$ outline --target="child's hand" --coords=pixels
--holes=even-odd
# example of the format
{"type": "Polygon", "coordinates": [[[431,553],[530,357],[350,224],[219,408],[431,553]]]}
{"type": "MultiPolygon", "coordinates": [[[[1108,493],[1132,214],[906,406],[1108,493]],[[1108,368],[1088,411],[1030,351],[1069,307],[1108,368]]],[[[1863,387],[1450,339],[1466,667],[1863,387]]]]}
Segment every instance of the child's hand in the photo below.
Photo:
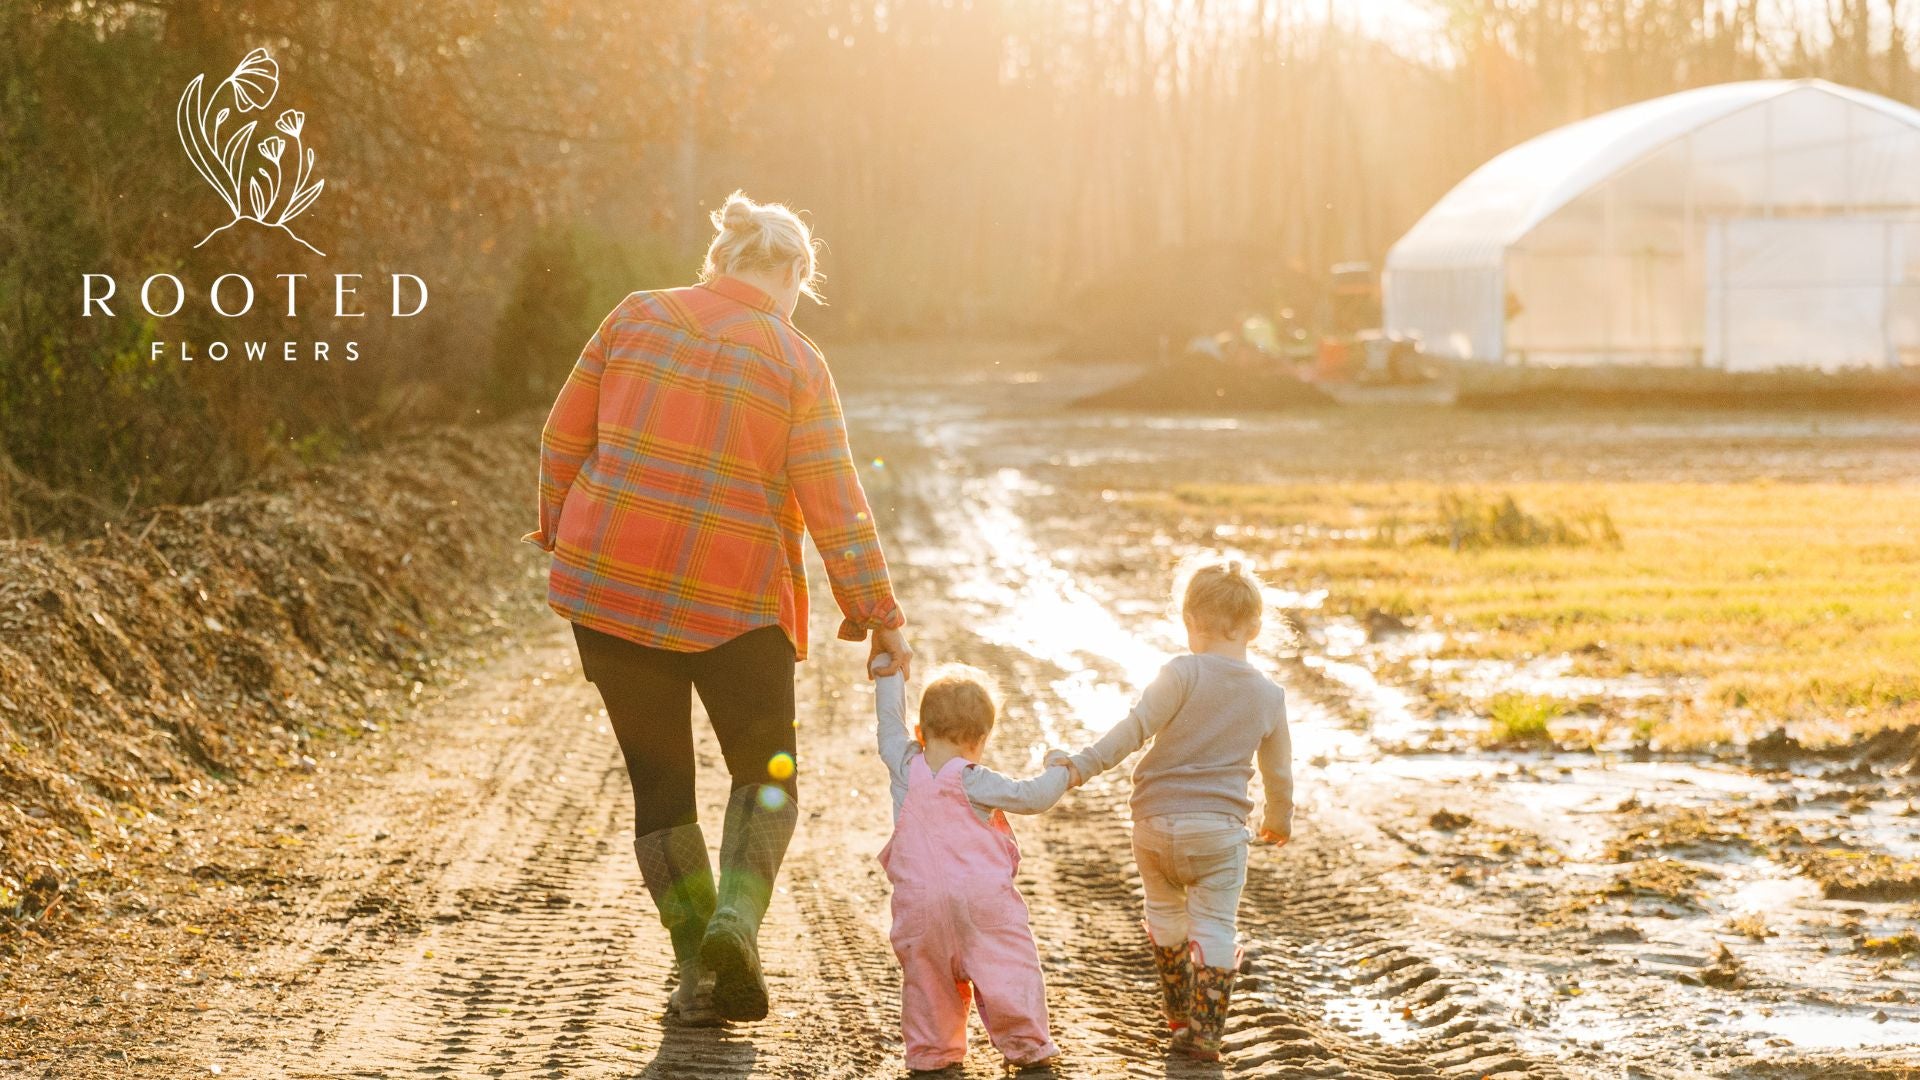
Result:
{"type": "Polygon", "coordinates": [[[1290,831],[1284,833],[1263,827],[1259,831],[1259,838],[1264,842],[1269,843],[1277,847],[1286,845],[1290,839],[1290,831]]]}
{"type": "Polygon", "coordinates": [[[1055,748],[1048,750],[1043,760],[1044,767],[1063,766],[1069,771],[1069,788],[1076,788],[1085,782],[1071,758],[1065,751],[1055,748]]]}

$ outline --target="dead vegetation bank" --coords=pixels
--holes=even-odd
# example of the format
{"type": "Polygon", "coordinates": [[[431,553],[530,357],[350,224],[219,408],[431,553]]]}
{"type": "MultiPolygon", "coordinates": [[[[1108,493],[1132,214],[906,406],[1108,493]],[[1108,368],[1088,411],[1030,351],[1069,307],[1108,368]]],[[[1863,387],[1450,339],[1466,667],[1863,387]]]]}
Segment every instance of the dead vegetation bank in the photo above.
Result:
{"type": "Polygon", "coordinates": [[[282,480],[269,487],[192,506],[162,508],[82,542],[0,541],[0,938],[46,926],[110,893],[129,851],[204,796],[267,770],[310,770],[326,739],[378,729],[435,674],[440,647],[453,637],[484,632],[522,585],[532,549],[515,542],[530,513],[537,429],[520,420],[483,429],[441,431],[282,480]]]}

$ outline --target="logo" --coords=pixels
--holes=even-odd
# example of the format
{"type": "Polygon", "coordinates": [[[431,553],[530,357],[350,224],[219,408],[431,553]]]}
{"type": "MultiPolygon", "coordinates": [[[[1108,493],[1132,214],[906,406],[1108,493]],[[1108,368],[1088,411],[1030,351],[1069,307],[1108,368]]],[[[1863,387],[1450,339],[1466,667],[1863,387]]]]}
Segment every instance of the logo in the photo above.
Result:
{"type": "Polygon", "coordinates": [[[180,97],[176,112],[177,131],[189,160],[226,205],[233,219],[209,232],[195,247],[203,246],[216,235],[246,222],[281,231],[319,256],[325,254],[293,232],[290,223],[309,208],[325,188],[325,180],[313,180],[314,150],[303,145],[304,113],[285,109],[273,122],[273,133],[255,141],[254,136],[264,116],[241,122],[250,113],[263,113],[272,104],[279,87],[279,66],[266,49],[258,47],[247,54],[233,72],[208,92],[204,74],[195,77],[180,97]]]}
{"type": "MultiPolygon", "coordinates": [[[[299,320],[315,305],[324,305],[335,330],[344,330],[374,315],[406,320],[423,314],[430,298],[426,279],[413,273],[386,272],[386,311],[373,310],[379,301],[363,294],[379,290],[366,273],[274,273],[260,285],[246,273],[231,271],[217,274],[207,286],[190,285],[169,271],[150,274],[119,301],[119,281],[110,273],[81,274],[81,317],[118,318],[111,304],[131,305],[137,292],[138,307],[156,329],[184,312],[195,337],[170,337],[161,329],[147,342],[151,361],[259,365],[271,361],[355,364],[361,359],[360,341],[290,336],[279,341],[220,337],[219,320],[249,319],[242,332],[265,331],[272,311],[299,320]]],[[[293,231],[292,223],[314,203],[326,185],[314,173],[315,152],[303,144],[306,116],[296,109],[269,112],[279,88],[280,67],[265,48],[256,48],[224,79],[208,90],[204,73],[193,78],[177,102],[176,127],[189,161],[225,204],[232,218],[209,232],[195,247],[202,247],[219,234],[244,224],[282,232],[316,255],[326,255],[293,231]]]]}

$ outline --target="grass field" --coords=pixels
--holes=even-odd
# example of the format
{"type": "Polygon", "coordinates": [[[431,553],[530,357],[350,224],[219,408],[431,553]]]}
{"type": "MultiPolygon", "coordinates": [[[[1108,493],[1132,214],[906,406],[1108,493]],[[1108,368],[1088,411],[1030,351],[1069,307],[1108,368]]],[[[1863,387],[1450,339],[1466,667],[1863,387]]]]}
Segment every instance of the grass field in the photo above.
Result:
{"type": "MultiPolygon", "coordinates": [[[[1695,692],[1662,703],[1663,714],[1638,718],[1656,744],[1693,747],[1752,735],[1783,724],[1806,742],[1831,741],[1920,717],[1920,486],[1750,482],[1530,482],[1483,489],[1420,483],[1189,484],[1127,497],[1148,512],[1238,525],[1236,543],[1271,554],[1290,588],[1328,588],[1330,609],[1359,616],[1382,612],[1449,630],[1447,656],[1520,662],[1554,654],[1572,657],[1572,674],[1608,679],[1634,675],[1682,681],[1695,692]]],[[[1508,713],[1536,711],[1509,700],[1508,713]]]]}

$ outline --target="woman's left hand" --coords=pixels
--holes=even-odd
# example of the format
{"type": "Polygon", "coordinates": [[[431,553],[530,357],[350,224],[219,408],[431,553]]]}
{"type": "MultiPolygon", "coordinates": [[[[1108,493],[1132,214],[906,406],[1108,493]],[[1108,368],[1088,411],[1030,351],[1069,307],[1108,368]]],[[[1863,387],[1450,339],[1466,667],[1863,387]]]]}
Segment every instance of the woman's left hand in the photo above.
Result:
{"type": "Polygon", "coordinates": [[[872,631],[870,635],[871,644],[870,657],[867,665],[870,679],[896,674],[909,679],[913,651],[899,628],[880,628],[872,631]],[[883,656],[887,657],[886,665],[876,668],[874,663],[883,656]]]}

